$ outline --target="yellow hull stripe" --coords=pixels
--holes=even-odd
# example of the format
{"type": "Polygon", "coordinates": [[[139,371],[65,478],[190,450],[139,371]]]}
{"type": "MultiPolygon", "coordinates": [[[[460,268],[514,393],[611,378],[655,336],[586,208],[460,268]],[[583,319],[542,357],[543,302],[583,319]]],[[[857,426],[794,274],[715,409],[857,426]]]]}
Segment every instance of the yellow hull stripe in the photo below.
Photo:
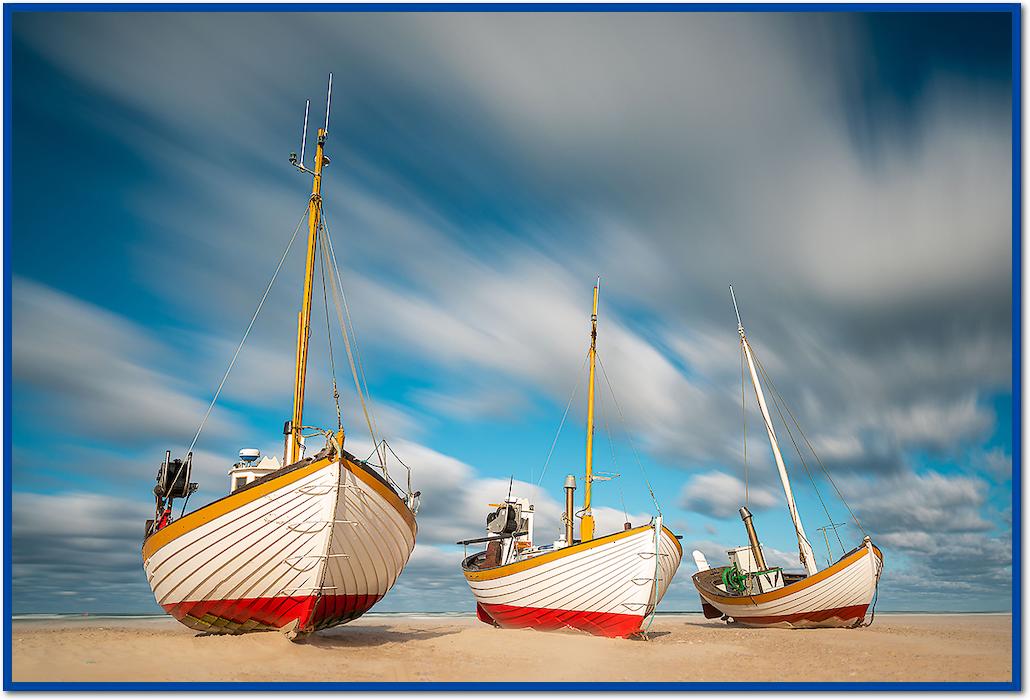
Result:
{"type": "MultiPolygon", "coordinates": [[[[472,581],[492,580],[530,569],[551,562],[600,546],[608,544],[646,531],[652,528],[651,524],[639,527],[587,541],[558,550],[527,559],[481,571],[474,571],[464,570],[464,574],[467,580],[472,581]]],[[[663,531],[679,544],[672,532],[663,526],[663,531]]]]}
{"type": "MultiPolygon", "coordinates": [[[[142,552],[144,561],[148,560],[156,551],[173,540],[206,524],[221,516],[315,473],[334,462],[333,458],[324,458],[304,467],[289,472],[266,482],[215,501],[192,512],[175,521],[147,538],[144,542],[142,552]]],[[[369,485],[399,512],[415,533],[415,520],[413,514],[394,492],[361,468],[351,464],[349,460],[344,459],[343,466],[364,482],[369,485]]]]}
{"type": "Polygon", "coordinates": [[[663,530],[667,533],[669,537],[675,545],[677,549],[681,559],[682,559],[683,552],[682,545],[672,531],[667,528],[663,525],[663,530]]]}
{"type": "MultiPolygon", "coordinates": [[[[752,596],[736,597],[724,597],[705,591],[705,597],[720,604],[733,605],[753,605],[775,601],[803,590],[834,575],[845,568],[865,557],[868,553],[868,548],[862,548],[828,568],[822,570],[802,580],[772,592],[752,596]]],[[[873,550],[878,558],[882,559],[882,554],[879,549],[873,546],[873,550]]]]}

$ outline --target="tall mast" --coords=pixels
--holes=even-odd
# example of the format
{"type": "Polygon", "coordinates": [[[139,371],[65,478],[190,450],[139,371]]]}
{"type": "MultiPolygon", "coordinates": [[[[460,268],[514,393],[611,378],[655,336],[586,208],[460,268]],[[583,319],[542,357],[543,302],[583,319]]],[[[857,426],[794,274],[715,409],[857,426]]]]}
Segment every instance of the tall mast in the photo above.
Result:
{"type": "Polygon", "coordinates": [[[594,538],[594,520],[591,508],[592,484],[592,469],[594,425],[595,379],[597,322],[598,299],[600,278],[598,277],[593,292],[593,303],[591,319],[591,341],[588,355],[589,363],[587,424],[586,443],[586,472],[584,498],[584,513],[581,525],[581,540],[585,542],[594,538]]]}
{"type": "Polygon", "coordinates": [[[733,290],[731,285],[730,290],[738,322],[738,330],[758,402],[765,424],[789,510],[798,538],[800,559],[808,575],[814,575],[818,570],[817,562],[804,530],[795,502],[787,473],[755,365],[751,349],[741,322],[733,290]]]}
{"type": "MultiPolygon", "coordinates": [[[[295,386],[292,417],[287,438],[286,465],[292,464],[302,458],[301,436],[302,432],[309,341],[310,337],[314,269],[319,230],[321,223],[321,197],[322,171],[328,160],[324,155],[324,145],[327,135],[332,78],[330,73],[325,128],[318,128],[313,171],[308,171],[301,160],[298,168],[313,175],[312,193],[309,200],[308,213],[309,230],[302,303],[299,314],[295,374],[295,386]]],[[[307,120],[307,107],[305,113],[305,133],[307,120]]]]}

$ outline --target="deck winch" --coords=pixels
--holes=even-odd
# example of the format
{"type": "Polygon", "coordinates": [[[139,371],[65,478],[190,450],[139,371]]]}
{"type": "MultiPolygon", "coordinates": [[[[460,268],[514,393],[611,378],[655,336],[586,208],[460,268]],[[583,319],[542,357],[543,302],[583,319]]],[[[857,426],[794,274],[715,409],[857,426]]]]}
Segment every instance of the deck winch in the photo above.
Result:
{"type": "Polygon", "coordinates": [[[159,467],[156,478],[157,482],[153,490],[155,497],[155,518],[146,522],[145,537],[155,530],[164,527],[171,519],[171,506],[174,498],[186,498],[198,489],[198,484],[190,482],[192,467],[192,452],[187,453],[186,459],[171,460],[171,451],[166,451],[165,459],[159,467]]]}
{"type": "Polygon", "coordinates": [[[732,566],[723,568],[722,573],[722,583],[727,589],[735,592],[742,593],[747,589],[747,574],[743,572],[735,566],[732,566]]]}

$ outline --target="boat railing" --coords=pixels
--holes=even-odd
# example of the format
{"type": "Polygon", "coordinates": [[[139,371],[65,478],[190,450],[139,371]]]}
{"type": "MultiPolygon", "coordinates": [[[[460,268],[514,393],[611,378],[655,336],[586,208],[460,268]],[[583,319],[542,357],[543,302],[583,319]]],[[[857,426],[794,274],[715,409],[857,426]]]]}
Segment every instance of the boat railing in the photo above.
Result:
{"type": "Polygon", "coordinates": [[[363,462],[366,466],[379,472],[387,483],[398,493],[404,495],[407,505],[416,515],[419,506],[421,492],[413,490],[411,468],[402,461],[387,441],[383,439],[377,445],[373,452],[363,462]],[[402,485],[390,475],[389,471],[385,464],[387,451],[394,456],[395,462],[405,469],[406,477],[406,485],[402,485]],[[370,462],[373,456],[377,457],[382,463],[370,462]]]}
{"type": "Polygon", "coordinates": [[[367,469],[370,473],[392,489],[398,496],[402,497],[409,509],[416,514],[419,506],[421,492],[412,490],[411,475],[411,470],[396,454],[384,438],[368,458],[361,459],[343,449],[341,435],[332,431],[315,427],[305,426],[303,430],[314,431],[309,435],[304,436],[322,435],[326,441],[326,450],[332,450],[337,454],[359,464],[367,469]],[[393,454],[396,460],[406,471],[407,486],[403,486],[394,479],[385,465],[371,461],[373,456],[377,456],[381,461],[385,461],[384,456],[387,449],[393,454]]]}

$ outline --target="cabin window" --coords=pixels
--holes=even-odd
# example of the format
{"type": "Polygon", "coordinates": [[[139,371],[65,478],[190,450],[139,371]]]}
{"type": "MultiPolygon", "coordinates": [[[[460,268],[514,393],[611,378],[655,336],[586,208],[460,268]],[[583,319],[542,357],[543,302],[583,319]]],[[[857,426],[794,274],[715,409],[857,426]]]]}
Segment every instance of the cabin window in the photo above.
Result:
{"type": "Polygon", "coordinates": [[[238,490],[247,484],[247,477],[243,476],[235,478],[234,490],[238,490]]]}

